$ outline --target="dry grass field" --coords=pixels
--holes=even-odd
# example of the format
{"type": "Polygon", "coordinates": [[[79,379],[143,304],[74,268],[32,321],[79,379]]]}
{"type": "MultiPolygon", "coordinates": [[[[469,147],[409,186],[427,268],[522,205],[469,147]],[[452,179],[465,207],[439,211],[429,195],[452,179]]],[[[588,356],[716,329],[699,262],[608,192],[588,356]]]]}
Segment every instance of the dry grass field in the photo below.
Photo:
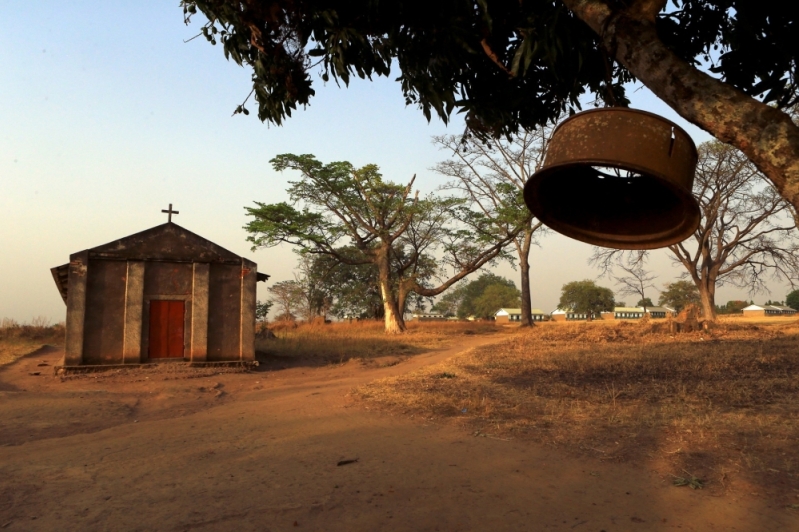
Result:
{"type": "MultiPolygon", "coordinates": [[[[783,490],[794,506],[799,500],[799,458],[795,450],[799,435],[799,322],[795,318],[725,318],[710,331],[671,335],[648,322],[543,323],[528,331],[490,323],[410,322],[407,334],[388,338],[379,322],[286,325],[273,327],[276,338],[256,340],[260,358],[284,363],[338,364],[355,358],[367,365],[392,365],[415,354],[444,349],[473,335],[498,335],[497,342],[419,371],[369,383],[357,389],[356,397],[400,414],[464,426],[472,435],[503,439],[527,440],[605,460],[656,464],[674,476],[675,481],[720,490],[741,485],[754,492],[783,490]]],[[[64,325],[50,325],[39,319],[27,325],[5,320],[0,325],[0,367],[46,344],[63,344],[64,325]]]]}
{"type": "Polygon", "coordinates": [[[341,363],[351,359],[359,359],[367,363],[387,358],[397,361],[405,357],[433,350],[445,348],[455,340],[460,340],[469,335],[483,335],[510,331],[491,322],[407,322],[408,329],[405,334],[394,337],[385,335],[383,321],[362,321],[358,322],[316,323],[277,323],[269,325],[276,338],[256,338],[256,350],[261,355],[289,361],[296,360],[311,360],[321,363],[341,363]]]}
{"type": "Polygon", "coordinates": [[[502,341],[409,374],[374,382],[357,389],[358,396],[394,411],[431,420],[459,423],[476,436],[528,440],[605,460],[645,462],[672,474],[675,483],[720,490],[737,486],[752,492],[769,492],[799,510],[799,455],[795,452],[799,436],[799,322],[794,319],[771,319],[755,324],[743,319],[724,319],[711,331],[672,335],[660,333],[654,324],[644,322],[546,323],[502,341]]]}
{"type": "Polygon", "coordinates": [[[0,366],[12,363],[21,357],[41,347],[45,344],[63,345],[65,332],[63,324],[50,325],[47,320],[39,318],[33,320],[28,324],[21,324],[5,317],[0,323],[0,366]]]}
{"type": "Polygon", "coordinates": [[[544,323],[530,330],[484,323],[411,323],[408,334],[386,338],[379,323],[301,325],[276,329],[277,338],[259,340],[263,364],[248,372],[183,373],[147,368],[57,377],[41,369],[54,365],[64,350],[38,346],[61,341],[60,326],[3,324],[0,347],[37,351],[0,368],[0,479],[0,527],[4,530],[187,529],[242,530],[430,530],[535,529],[648,530],[796,530],[799,517],[797,382],[799,322],[775,319],[759,325],[728,319],[708,332],[669,335],[648,323],[544,323]]]}

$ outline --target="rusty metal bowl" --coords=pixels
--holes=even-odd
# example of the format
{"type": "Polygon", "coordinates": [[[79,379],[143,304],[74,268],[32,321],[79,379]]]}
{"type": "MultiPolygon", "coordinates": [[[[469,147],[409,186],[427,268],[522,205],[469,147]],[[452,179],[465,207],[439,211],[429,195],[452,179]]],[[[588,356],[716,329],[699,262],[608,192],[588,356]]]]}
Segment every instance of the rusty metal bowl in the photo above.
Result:
{"type": "Polygon", "coordinates": [[[697,159],[695,144],[686,132],[675,124],[655,114],[626,108],[606,108],[586,111],[572,116],[557,127],[548,146],[543,167],[527,181],[524,191],[524,199],[531,212],[548,227],[569,237],[595,245],[620,249],[654,249],[680,242],[692,234],[699,225],[700,213],[698,205],[691,193],[697,159]]]}

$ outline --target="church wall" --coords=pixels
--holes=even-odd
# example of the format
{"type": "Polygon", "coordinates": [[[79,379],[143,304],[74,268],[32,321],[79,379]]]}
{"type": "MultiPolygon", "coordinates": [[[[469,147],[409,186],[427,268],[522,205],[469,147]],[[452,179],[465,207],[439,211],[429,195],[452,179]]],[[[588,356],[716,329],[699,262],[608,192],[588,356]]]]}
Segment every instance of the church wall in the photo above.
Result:
{"type": "Polygon", "coordinates": [[[255,360],[255,325],[256,319],[255,312],[257,300],[256,288],[257,282],[257,264],[247,259],[243,258],[240,284],[241,288],[241,302],[240,306],[241,314],[240,324],[241,332],[240,340],[241,350],[240,356],[242,361],[251,361],[255,360]]]}
{"type": "Polygon", "coordinates": [[[191,344],[193,263],[145,261],[143,294],[144,304],[144,314],[142,320],[142,359],[149,358],[149,309],[151,300],[184,300],[184,356],[190,356],[191,344]]]}
{"type": "Polygon", "coordinates": [[[193,270],[191,263],[182,263],[156,262],[148,261],[146,264],[144,286],[144,296],[161,296],[176,295],[187,296],[191,295],[193,270]]]}
{"type": "Polygon", "coordinates": [[[209,278],[207,353],[207,361],[236,360],[240,359],[241,281],[241,265],[211,264],[209,278]]]}
{"type": "Polygon", "coordinates": [[[86,294],[86,278],[88,269],[88,251],[70,254],[70,262],[68,266],[68,287],[65,345],[65,365],[80,365],[83,360],[83,349],[86,294]]]}
{"type": "Polygon", "coordinates": [[[127,270],[127,263],[123,261],[89,260],[86,291],[83,350],[83,364],[109,364],[122,363],[125,301],[125,289],[127,270]]]}

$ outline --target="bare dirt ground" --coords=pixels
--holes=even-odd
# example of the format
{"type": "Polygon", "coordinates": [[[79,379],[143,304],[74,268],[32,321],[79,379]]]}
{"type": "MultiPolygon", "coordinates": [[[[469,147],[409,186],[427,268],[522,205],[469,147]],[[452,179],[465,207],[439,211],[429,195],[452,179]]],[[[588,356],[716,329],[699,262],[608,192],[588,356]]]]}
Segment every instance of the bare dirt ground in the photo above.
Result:
{"type": "Polygon", "coordinates": [[[372,404],[353,400],[351,390],[377,379],[405,374],[442,361],[467,349],[501,340],[500,336],[468,337],[448,348],[410,357],[392,365],[354,360],[338,365],[286,364],[274,360],[249,373],[183,372],[165,365],[159,369],[80,375],[63,380],[52,376],[52,369],[63,353],[48,347],[0,369],[0,531],[33,530],[262,530],[557,530],[570,531],[729,530],[746,531],[799,530],[799,515],[757,493],[717,493],[673,487],[671,478],[662,471],[571,456],[533,442],[480,437],[453,426],[374,410],[372,404]]]}

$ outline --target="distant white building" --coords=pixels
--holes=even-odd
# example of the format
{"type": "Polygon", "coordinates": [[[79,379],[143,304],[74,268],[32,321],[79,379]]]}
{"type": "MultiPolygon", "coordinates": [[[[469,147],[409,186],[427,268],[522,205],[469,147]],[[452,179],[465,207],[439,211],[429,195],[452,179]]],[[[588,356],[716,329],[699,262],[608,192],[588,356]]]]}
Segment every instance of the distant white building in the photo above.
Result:
{"type": "MultiPolygon", "coordinates": [[[[495,321],[499,323],[506,322],[521,322],[521,308],[502,308],[495,313],[495,321]]],[[[541,309],[531,309],[532,317],[533,321],[543,321],[546,315],[541,309]]]]}
{"type": "Polygon", "coordinates": [[[564,310],[559,308],[555,310],[550,314],[552,321],[579,321],[588,319],[588,313],[583,313],[575,312],[571,310],[564,310]]]}
{"type": "Polygon", "coordinates": [[[639,319],[643,317],[645,313],[643,307],[615,307],[613,314],[615,319],[639,319]]]}
{"type": "Polygon", "coordinates": [[[651,307],[646,307],[646,311],[650,316],[652,318],[665,318],[670,316],[672,317],[676,316],[676,311],[668,306],[653,306],[651,307]]]}
{"type": "Polygon", "coordinates": [[[646,313],[651,318],[657,319],[677,315],[673,308],[665,306],[657,306],[645,307],[640,306],[638,307],[615,307],[613,312],[602,312],[602,318],[608,320],[613,320],[626,319],[631,320],[643,318],[646,313]]]}
{"type": "Polygon", "coordinates": [[[443,313],[431,312],[414,312],[411,317],[412,320],[423,321],[437,321],[446,320],[447,318],[443,313]]]}
{"type": "Polygon", "coordinates": [[[786,316],[795,315],[797,311],[793,308],[781,305],[756,305],[752,304],[742,309],[743,315],[751,317],[756,316],[786,316]]]}

